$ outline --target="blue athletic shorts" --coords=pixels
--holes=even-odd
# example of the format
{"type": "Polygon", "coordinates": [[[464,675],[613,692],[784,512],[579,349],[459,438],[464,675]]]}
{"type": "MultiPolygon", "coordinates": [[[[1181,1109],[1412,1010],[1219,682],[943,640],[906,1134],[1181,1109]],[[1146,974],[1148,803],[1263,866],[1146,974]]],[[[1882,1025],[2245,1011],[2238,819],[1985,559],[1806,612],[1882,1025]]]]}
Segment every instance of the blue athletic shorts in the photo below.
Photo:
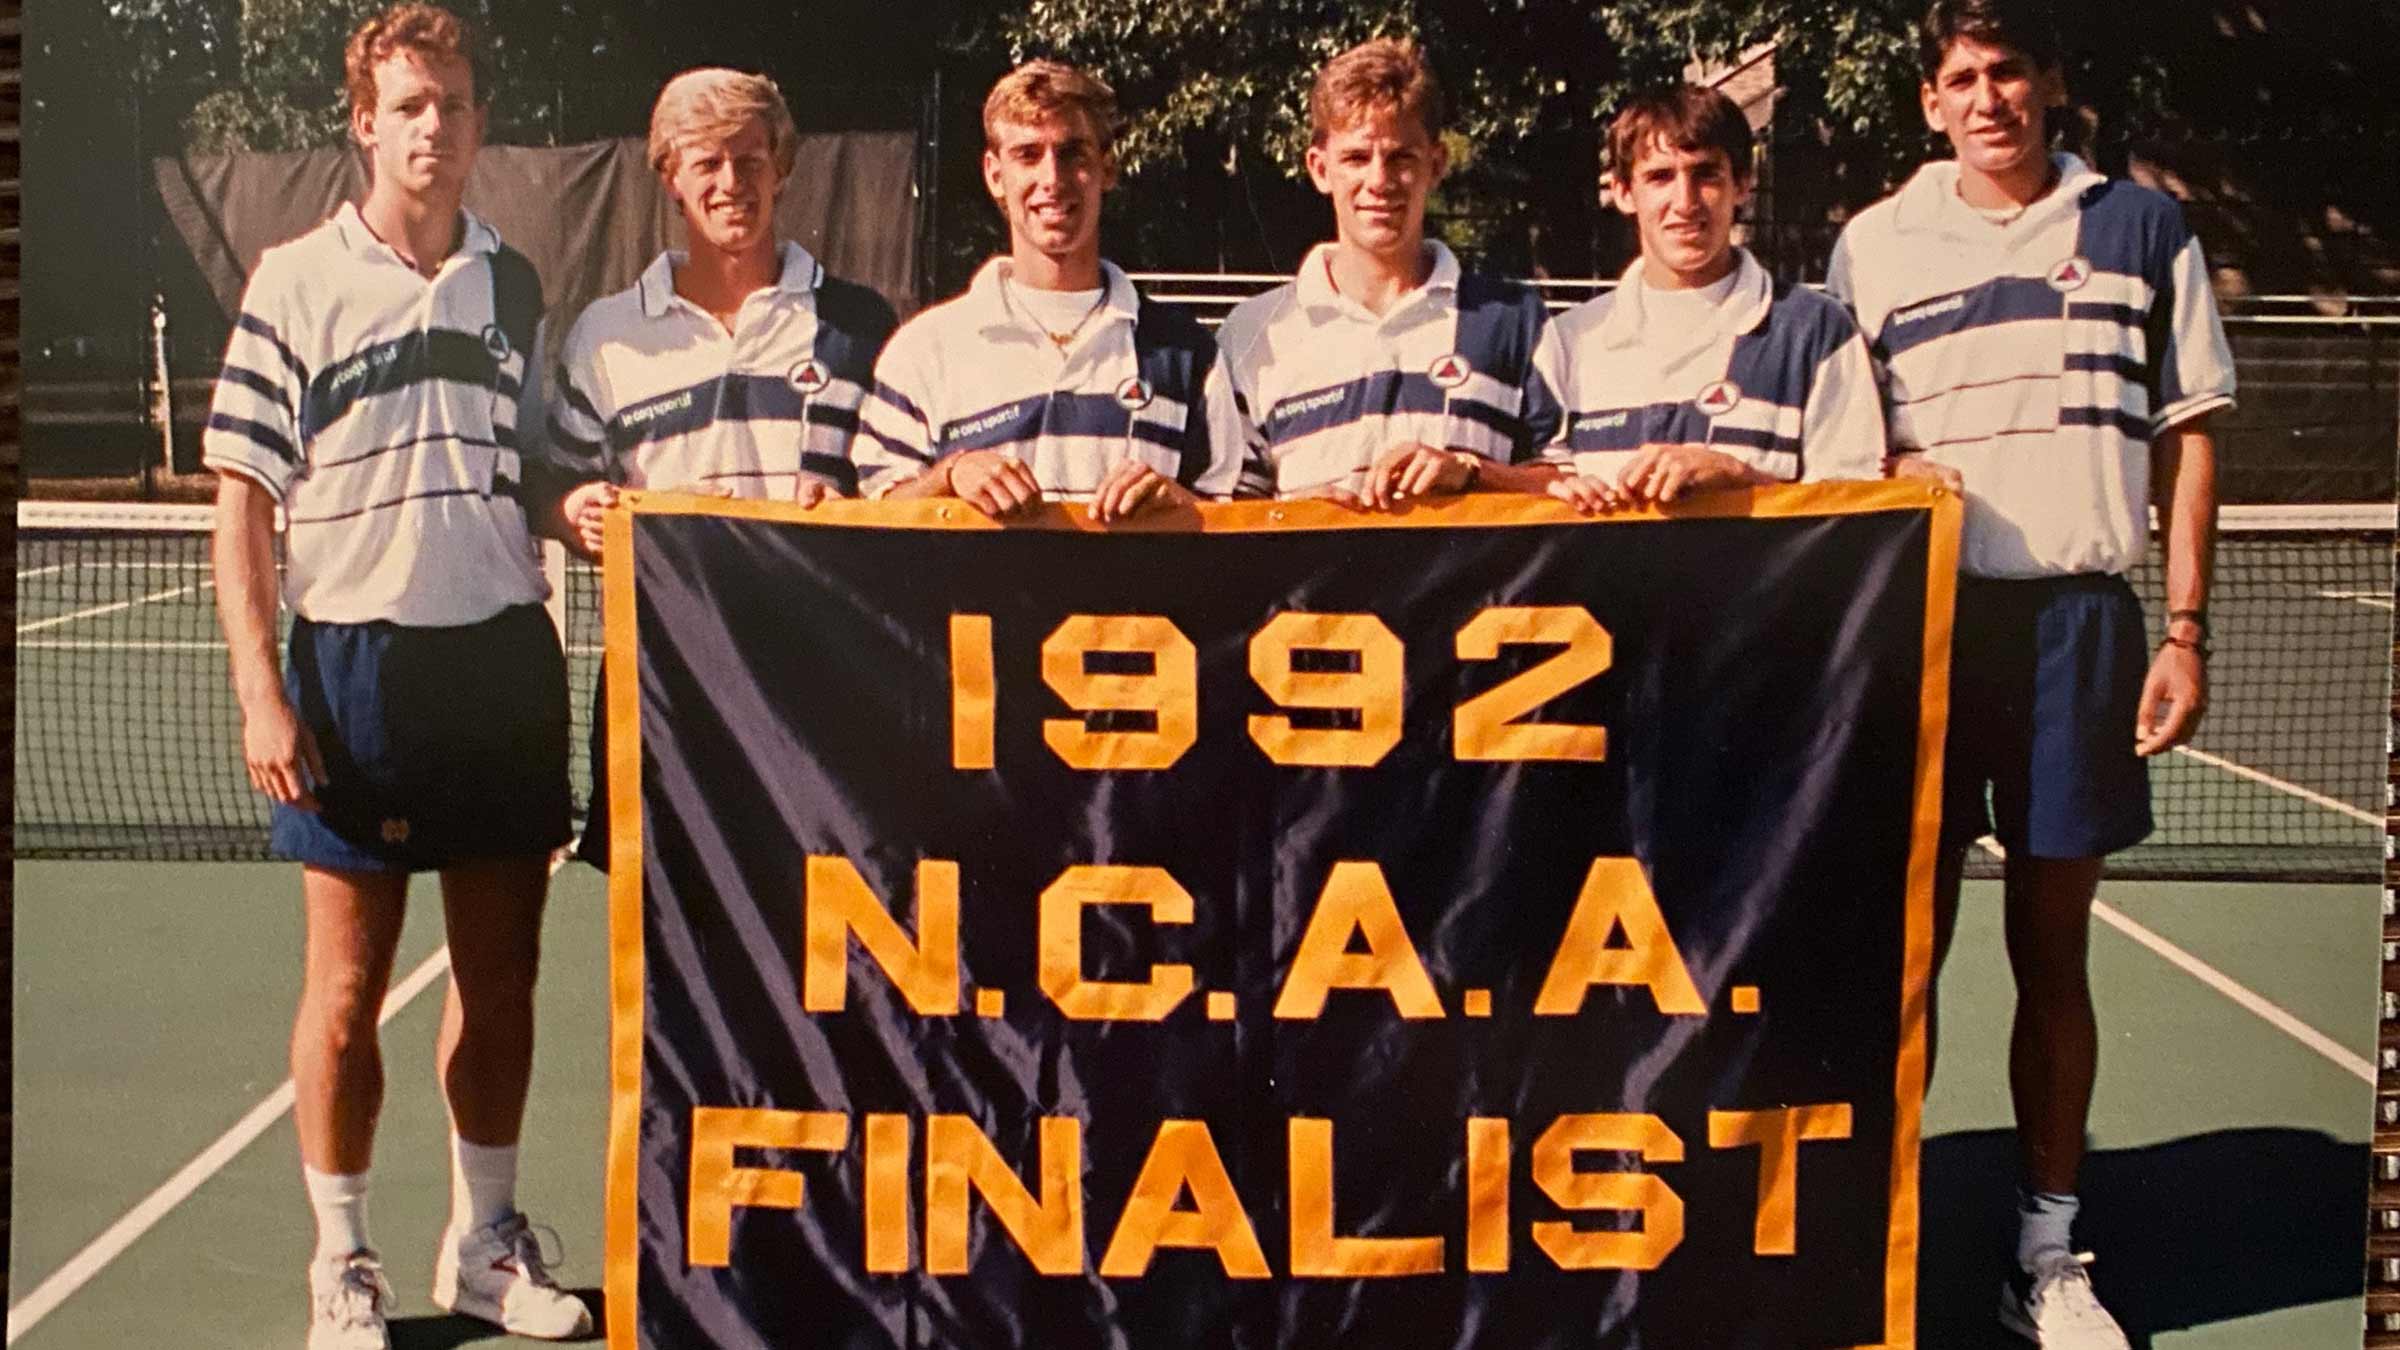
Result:
{"type": "Polygon", "coordinates": [[[568,717],[565,664],[555,630],[541,606],[518,606],[474,625],[430,628],[379,622],[344,624],[294,622],[285,670],[285,692],[323,754],[328,781],[317,788],[319,813],[278,805],[273,814],[271,849],[276,856],[334,869],[383,872],[433,870],[471,860],[545,854],[569,840],[571,804],[567,776],[568,717]]]}
{"type": "Polygon", "coordinates": [[[1960,579],[1955,621],[1945,765],[1944,842],[1956,850],[1989,832],[2010,852],[2060,859],[2101,856],[2136,844],[2152,831],[2147,765],[2134,751],[2135,719],[2148,665],[2147,637],[2139,602],[2123,578],[2110,573],[2027,580],[1960,579]]]}
{"type": "Polygon", "coordinates": [[[595,678],[592,696],[588,744],[590,779],[585,827],[576,847],[576,857],[603,872],[610,868],[610,802],[608,780],[607,703],[605,669],[595,678]]]}

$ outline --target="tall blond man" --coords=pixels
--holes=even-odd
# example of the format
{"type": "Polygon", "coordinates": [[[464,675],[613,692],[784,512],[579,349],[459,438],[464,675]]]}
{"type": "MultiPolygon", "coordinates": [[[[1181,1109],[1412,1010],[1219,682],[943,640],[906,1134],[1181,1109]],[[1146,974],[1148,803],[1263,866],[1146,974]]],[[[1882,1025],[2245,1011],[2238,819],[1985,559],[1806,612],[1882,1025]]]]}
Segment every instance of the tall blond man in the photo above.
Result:
{"type": "MultiPolygon", "coordinates": [[[[547,439],[550,459],[581,484],[565,495],[548,529],[596,559],[603,515],[621,487],[686,490],[813,503],[856,490],[849,448],[878,356],[897,323],[893,308],[872,289],[835,277],[799,243],[778,237],[775,212],[797,163],[798,132],[778,85],[765,76],[721,67],[683,71],[666,84],[655,103],[648,138],[649,162],[682,216],[687,246],[659,254],[632,287],[591,303],[566,336],[552,390],[547,439]]],[[[577,853],[593,866],[608,867],[607,811],[593,810],[577,853]]],[[[592,803],[606,802],[603,700],[594,691],[592,803]]]]}
{"type": "Polygon", "coordinates": [[[220,476],[213,562],[251,782],[273,801],[272,850],[301,864],[306,933],[301,997],[291,1043],[297,1135],[318,1240],[310,1264],[310,1350],[385,1350],[392,1296],[366,1227],[367,1185],[384,1080],[376,1029],[414,871],[439,873],[452,976],[435,1057],[451,1123],[452,1213],[436,1257],[435,1304],[548,1339],[588,1333],[589,1311],[553,1282],[515,1196],[517,1146],[534,1046],[534,990],[549,852],[568,838],[564,665],[527,528],[520,408],[530,408],[542,290],[530,265],[460,203],[487,119],[477,44],[456,15],[409,3],[368,18],[352,35],[344,58],[351,131],[371,171],[366,199],[264,255],[248,284],[203,439],[203,461],[220,476]],[[286,660],[278,671],[275,535],[280,506],[285,562],[279,599],[293,614],[286,660]]]}

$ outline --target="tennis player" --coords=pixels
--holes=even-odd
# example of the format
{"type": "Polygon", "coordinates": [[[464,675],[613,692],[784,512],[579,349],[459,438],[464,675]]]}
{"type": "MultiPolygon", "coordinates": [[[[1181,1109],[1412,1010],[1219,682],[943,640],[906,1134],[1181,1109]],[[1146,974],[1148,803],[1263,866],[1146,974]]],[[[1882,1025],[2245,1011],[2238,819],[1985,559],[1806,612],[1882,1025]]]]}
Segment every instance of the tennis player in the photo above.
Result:
{"type": "Polygon", "coordinates": [[[1637,223],[1641,252],[1612,291],[1568,310],[1547,327],[1536,350],[1535,367],[1566,410],[1552,455],[1573,468],[1548,489],[1588,513],[1626,505],[1673,502],[1685,493],[1755,484],[1881,476],[1886,442],[1881,402],[1868,352],[1849,313],[1839,302],[1773,278],[1732,237],[1737,214],[1754,185],[1752,132],[1743,111],[1718,91],[1687,84],[1637,97],[1615,116],[1607,138],[1605,173],[1614,202],[1637,223]]]}
{"type": "Polygon", "coordinates": [[[1105,523],[1231,494],[1239,464],[1209,441],[1201,394],[1217,350],[1204,329],[1181,311],[1144,301],[1122,271],[1101,257],[1098,238],[1103,197],[1117,180],[1112,144],[1118,114],[1113,91],[1091,73],[1039,59],[1002,76],[984,102],[984,180],[1008,224],[1009,252],[984,264],[963,294],[921,313],[899,329],[884,352],[852,451],[861,487],[869,496],[961,498],[994,519],[1014,518],[1044,499],[1088,502],[1093,519],[1105,523]]]}
{"type": "MultiPolygon", "coordinates": [[[[546,529],[597,560],[604,512],[621,487],[689,490],[813,504],[856,487],[848,449],[877,357],[897,321],[891,306],[871,289],[835,277],[798,243],[777,238],[774,214],[796,159],[798,133],[779,88],[764,76],[712,67],[687,71],[667,82],[653,107],[648,159],[684,218],[688,250],[661,252],[632,287],[593,302],[570,328],[551,387],[547,443],[550,457],[577,485],[546,529]]],[[[609,866],[604,696],[595,690],[591,723],[592,807],[577,854],[603,871],[609,866]]]]}
{"type": "Polygon", "coordinates": [[[1426,198],[1447,169],[1442,91],[1416,46],[1377,38],[1342,53],[1322,67],[1310,94],[1311,143],[1305,159],[1312,182],[1332,202],[1336,238],[1307,254],[1294,280],[1236,306],[1218,332],[1222,356],[1208,396],[1213,440],[1241,456],[1241,487],[1246,495],[1323,496],[1360,508],[1393,509],[1414,498],[1493,489],[1538,492],[1558,471],[1536,461],[1557,427],[1558,405],[1534,373],[1532,358],[1546,312],[1532,289],[1464,272],[1448,247],[1424,237],[1426,198]]]}
{"type": "Polygon", "coordinates": [[[344,63],[352,132],[371,166],[367,199],[263,256],[247,287],[204,437],[204,461],[220,475],[213,562],[251,781],[273,801],[272,849],[301,863],[306,927],[302,991],[291,1047],[297,1133],[318,1238],[309,1267],[311,1350],[383,1350],[391,1296],[365,1222],[369,1169],[384,1080],[376,1030],[414,871],[439,872],[452,974],[435,1055],[451,1122],[452,1212],[436,1260],[434,1303],[526,1335],[557,1339],[589,1333],[589,1311],[554,1283],[513,1192],[534,1035],[533,997],[549,852],[568,838],[564,665],[527,528],[518,435],[543,301],[532,267],[459,203],[486,124],[478,48],[454,14],[409,3],[370,17],[350,37],[344,63]],[[283,601],[294,613],[286,665],[277,672],[276,508],[283,512],[283,601]]]}
{"type": "Polygon", "coordinates": [[[2065,104],[2060,43],[2049,16],[2035,0],[1936,0],[1920,24],[1922,112],[1955,150],[1850,223],[1831,262],[1830,287],[1852,304],[1884,373],[1897,470],[1962,481],[1967,505],[1955,638],[1936,948],[1947,947],[1966,847],[1988,831],[2004,850],[2007,942],[2018,992],[2010,1056],[2023,1182],[2016,1269],[2002,1291],[2001,1320],[2041,1346],[2119,1350],[2128,1343],[2098,1299],[2069,1238],[2096,1062],[2096,1027],[2085,967],[2090,912],[2105,855],[2141,840],[2152,828],[2145,760],[2190,738],[2206,706],[2215,455],[2207,419],[2232,402],[2235,376],[2202,255],[2174,200],[2048,151],[2049,112],[2065,104]],[[2163,644],[2147,652],[2143,614],[2122,573],[2145,554],[2153,504],[2165,532],[2167,609],[2163,644]]]}

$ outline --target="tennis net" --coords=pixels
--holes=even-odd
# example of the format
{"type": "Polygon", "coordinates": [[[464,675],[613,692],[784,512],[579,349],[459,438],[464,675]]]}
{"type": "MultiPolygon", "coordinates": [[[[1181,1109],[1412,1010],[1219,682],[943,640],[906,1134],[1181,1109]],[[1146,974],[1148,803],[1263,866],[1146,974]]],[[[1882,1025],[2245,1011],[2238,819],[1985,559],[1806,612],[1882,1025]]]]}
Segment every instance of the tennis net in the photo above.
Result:
{"type": "MultiPolygon", "coordinates": [[[[20,856],[243,860],[264,856],[267,809],[247,783],[208,567],[208,508],[27,502],[18,509],[16,843],[20,856]]],[[[2158,761],[2152,774],[2159,829],[2149,842],[2112,860],[2112,873],[2127,876],[2372,880],[2380,874],[2393,584],[2391,507],[2227,507],[2213,599],[2212,709],[2195,744],[2158,761]]],[[[567,643],[574,719],[572,783],[585,790],[589,702],[601,646],[594,572],[553,555],[554,608],[567,643]]],[[[2162,610],[2155,558],[2134,577],[2156,626],[2162,610]]]]}

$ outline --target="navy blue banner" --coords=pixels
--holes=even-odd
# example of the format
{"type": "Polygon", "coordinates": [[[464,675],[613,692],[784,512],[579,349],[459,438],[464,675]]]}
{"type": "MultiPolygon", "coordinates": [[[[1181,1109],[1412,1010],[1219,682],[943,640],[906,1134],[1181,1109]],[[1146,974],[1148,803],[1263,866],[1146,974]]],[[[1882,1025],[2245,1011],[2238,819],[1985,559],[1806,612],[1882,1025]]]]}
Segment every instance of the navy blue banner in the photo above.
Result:
{"type": "Polygon", "coordinates": [[[781,505],[642,495],[609,528],[615,1051],[607,1292],[612,1347],[1845,1347],[1913,1345],[1917,1129],[1956,501],[1908,484],[1842,484],[1731,494],[1661,517],[1586,520],[1545,499],[1476,497],[1386,518],[1319,503],[1217,505],[1130,533],[1055,508],[1034,528],[994,528],[959,503],[781,505]]]}

